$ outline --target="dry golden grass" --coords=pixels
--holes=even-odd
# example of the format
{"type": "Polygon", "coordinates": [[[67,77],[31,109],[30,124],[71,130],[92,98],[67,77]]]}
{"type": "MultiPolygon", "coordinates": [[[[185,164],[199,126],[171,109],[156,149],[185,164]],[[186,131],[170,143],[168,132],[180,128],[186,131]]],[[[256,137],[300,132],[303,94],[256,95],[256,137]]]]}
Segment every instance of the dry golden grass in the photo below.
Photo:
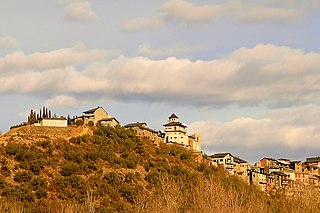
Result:
{"type": "Polygon", "coordinates": [[[283,193],[279,193],[274,196],[269,196],[254,190],[251,192],[244,188],[230,188],[226,187],[221,183],[211,177],[208,179],[198,180],[197,184],[193,187],[188,189],[184,188],[185,183],[171,181],[167,178],[160,178],[160,190],[156,188],[150,196],[144,195],[137,200],[134,212],[143,213],[178,213],[182,212],[191,213],[230,213],[271,213],[275,212],[284,213],[320,212],[320,191],[308,190],[298,195],[291,197],[289,197],[283,193]]]}

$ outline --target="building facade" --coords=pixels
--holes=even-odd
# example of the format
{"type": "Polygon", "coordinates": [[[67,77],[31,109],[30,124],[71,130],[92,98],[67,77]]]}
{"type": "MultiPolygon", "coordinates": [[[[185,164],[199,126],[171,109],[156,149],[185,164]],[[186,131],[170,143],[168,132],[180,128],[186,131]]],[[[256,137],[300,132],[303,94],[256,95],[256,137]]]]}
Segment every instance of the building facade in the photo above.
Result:
{"type": "Polygon", "coordinates": [[[187,134],[186,129],[187,126],[183,125],[179,120],[178,116],[177,116],[173,113],[169,118],[168,123],[164,124],[165,130],[165,143],[174,143],[180,145],[184,146],[182,147],[190,148],[189,142],[187,134]]]}

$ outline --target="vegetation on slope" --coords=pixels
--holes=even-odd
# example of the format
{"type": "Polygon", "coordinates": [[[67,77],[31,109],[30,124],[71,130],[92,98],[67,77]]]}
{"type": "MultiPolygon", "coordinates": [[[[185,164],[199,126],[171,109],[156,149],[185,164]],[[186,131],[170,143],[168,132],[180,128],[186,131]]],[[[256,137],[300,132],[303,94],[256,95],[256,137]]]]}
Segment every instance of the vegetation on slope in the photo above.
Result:
{"type": "Polygon", "coordinates": [[[68,140],[55,137],[42,138],[31,143],[22,143],[14,138],[8,141],[7,146],[0,146],[0,191],[1,195],[0,212],[94,212],[204,212],[301,212],[308,211],[317,212],[320,207],[319,192],[312,192],[298,196],[288,197],[280,193],[272,196],[268,196],[234,177],[228,177],[223,170],[213,168],[203,164],[194,163],[191,152],[176,146],[163,144],[159,148],[147,140],[141,141],[134,132],[120,127],[112,128],[100,126],[94,129],[93,134],[74,137],[68,140]]]}

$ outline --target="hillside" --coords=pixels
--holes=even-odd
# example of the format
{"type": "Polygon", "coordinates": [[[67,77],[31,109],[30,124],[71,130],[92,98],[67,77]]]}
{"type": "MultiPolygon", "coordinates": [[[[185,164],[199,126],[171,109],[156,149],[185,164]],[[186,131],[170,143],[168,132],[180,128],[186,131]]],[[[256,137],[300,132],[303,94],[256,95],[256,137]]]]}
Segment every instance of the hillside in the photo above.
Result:
{"type": "Polygon", "coordinates": [[[0,192],[1,196],[0,207],[0,212],[167,212],[306,212],[319,212],[320,206],[319,192],[308,192],[289,197],[280,192],[273,195],[266,195],[252,186],[247,185],[235,177],[230,177],[222,170],[194,162],[190,152],[182,148],[164,144],[158,147],[148,140],[141,141],[133,132],[120,127],[113,128],[103,127],[72,127],[60,128],[27,126],[11,130],[0,138],[0,192]]]}

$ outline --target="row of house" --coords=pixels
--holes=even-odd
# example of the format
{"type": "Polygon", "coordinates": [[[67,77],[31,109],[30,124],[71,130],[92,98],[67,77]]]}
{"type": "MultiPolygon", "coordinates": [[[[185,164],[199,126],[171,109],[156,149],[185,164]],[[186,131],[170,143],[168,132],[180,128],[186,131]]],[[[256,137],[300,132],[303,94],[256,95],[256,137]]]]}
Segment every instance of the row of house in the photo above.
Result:
{"type": "Polygon", "coordinates": [[[251,168],[252,175],[258,175],[263,177],[264,181],[259,182],[253,181],[253,183],[257,185],[262,189],[268,191],[273,189],[288,188],[299,188],[302,186],[315,186],[320,187],[320,157],[307,158],[305,162],[299,161],[292,161],[289,159],[278,159],[264,157],[251,168]]]}
{"type": "Polygon", "coordinates": [[[300,188],[303,186],[313,186],[320,187],[320,157],[307,158],[305,162],[299,161],[292,161],[288,159],[277,159],[265,157],[258,162],[252,165],[238,157],[234,156],[230,153],[216,153],[218,154],[209,155],[208,159],[211,165],[218,167],[222,167],[231,175],[235,175],[239,177],[249,184],[255,185],[263,191],[269,191],[283,189],[295,189],[300,188]]]}
{"type": "MultiPolygon", "coordinates": [[[[197,160],[202,160],[201,146],[200,135],[196,133],[188,135],[186,130],[187,126],[182,124],[179,120],[178,116],[173,113],[169,118],[168,122],[164,126],[164,133],[159,130],[155,130],[148,127],[146,122],[142,122],[130,123],[123,126],[126,128],[131,129],[136,132],[137,136],[141,138],[145,138],[150,140],[154,142],[158,146],[163,142],[171,144],[175,144],[191,150],[192,150],[197,160]]],[[[98,106],[98,107],[88,110],[84,111],[82,115],[74,117],[70,122],[75,123],[80,122],[86,125],[90,124],[92,125],[96,125],[99,123],[102,125],[114,127],[121,124],[115,117],[110,115],[103,107],[98,106]]],[[[58,119],[48,118],[43,118],[39,124],[36,125],[40,126],[50,126],[63,127],[67,126],[67,118],[62,117],[58,119]]]]}

